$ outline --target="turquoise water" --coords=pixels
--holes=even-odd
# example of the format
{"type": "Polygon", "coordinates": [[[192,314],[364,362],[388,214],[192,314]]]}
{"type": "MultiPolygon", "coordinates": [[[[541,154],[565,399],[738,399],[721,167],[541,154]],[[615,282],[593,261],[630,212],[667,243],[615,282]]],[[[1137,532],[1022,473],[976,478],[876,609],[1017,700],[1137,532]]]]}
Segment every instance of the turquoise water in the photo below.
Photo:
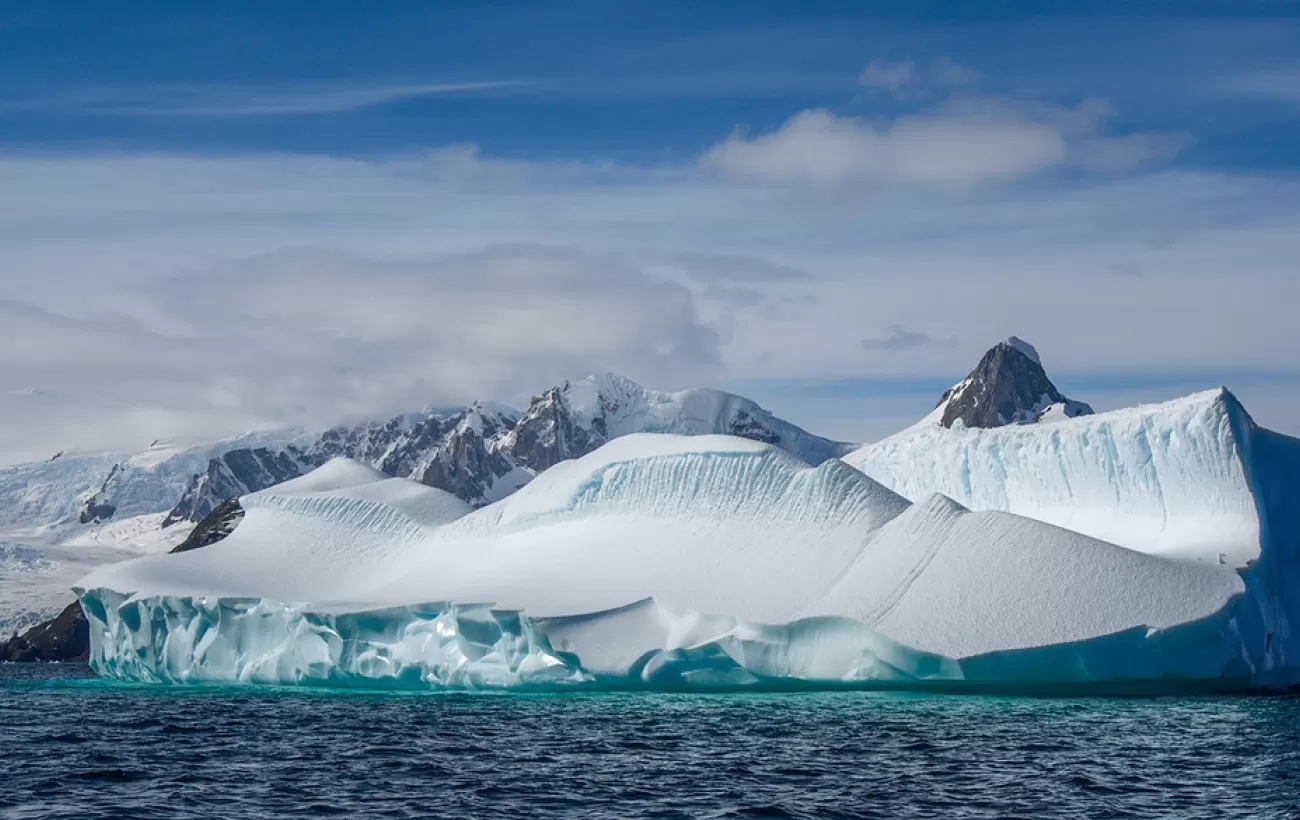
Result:
{"type": "Polygon", "coordinates": [[[93,679],[86,667],[0,665],[0,817],[264,818],[321,815],[380,817],[1042,817],[1300,817],[1300,699],[1284,697],[1181,697],[1138,699],[1042,699],[856,692],[700,695],[624,693],[569,695],[373,694],[265,689],[124,686],[93,679]]]}

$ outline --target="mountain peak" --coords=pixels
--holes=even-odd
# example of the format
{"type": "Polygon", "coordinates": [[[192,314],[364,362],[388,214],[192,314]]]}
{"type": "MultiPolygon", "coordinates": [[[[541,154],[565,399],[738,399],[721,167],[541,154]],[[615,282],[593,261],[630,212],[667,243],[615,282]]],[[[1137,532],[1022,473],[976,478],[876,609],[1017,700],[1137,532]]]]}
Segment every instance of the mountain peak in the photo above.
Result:
{"type": "Polygon", "coordinates": [[[1030,423],[1092,414],[1092,408],[1087,404],[1071,400],[1060,393],[1045,371],[1037,351],[1032,345],[1014,335],[986,352],[974,370],[962,381],[944,393],[936,408],[942,408],[940,423],[949,428],[960,422],[967,427],[990,428],[1016,423],[1030,423]]]}
{"type": "Polygon", "coordinates": [[[1023,354],[1041,367],[1041,360],[1035,347],[1017,336],[1012,335],[1006,341],[1002,343],[1017,350],[1023,354]]]}

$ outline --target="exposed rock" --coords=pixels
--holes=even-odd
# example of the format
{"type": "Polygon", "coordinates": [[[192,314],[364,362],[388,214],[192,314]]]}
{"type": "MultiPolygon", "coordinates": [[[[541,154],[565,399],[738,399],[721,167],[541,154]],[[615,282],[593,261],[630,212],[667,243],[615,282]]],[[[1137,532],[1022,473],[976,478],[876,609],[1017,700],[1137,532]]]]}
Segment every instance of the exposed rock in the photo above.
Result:
{"type": "Polygon", "coordinates": [[[116,505],[110,501],[115,480],[122,474],[121,465],[115,463],[98,491],[84,501],[78,519],[80,524],[100,523],[111,518],[116,511],[116,505]]]}
{"type": "Polygon", "coordinates": [[[239,501],[239,497],[227,499],[210,512],[181,543],[172,549],[169,553],[181,553],[210,545],[227,537],[244,517],[245,513],[239,501]]]}
{"type": "Polygon", "coordinates": [[[998,344],[987,352],[976,367],[965,379],[944,393],[937,406],[943,409],[939,423],[950,428],[959,421],[967,427],[990,428],[1016,423],[1034,423],[1048,415],[1070,417],[1093,414],[1090,405],[1069,399],[1060,393],[1047,375],[1034,348],[1016,337],[1012,337],[1008,341],[998,344]]]}
{"type": "Polygon", "coordinates": [[[89,650],[89,630],[88,623],[78,601],[74,601],[56,617],[29,629],[20,635],[16,634],[7,641],[0,642],[0,662],[83,661],[87,659],[89,650]]]}
{"type": "Polygon", "coordinates": [[[487,410],[477,403],[460,416],[449,421],[436,446],[427,451],[431,454],[420,474],[411,476],[430,486],[448,491],[472,504],[488,503],[512,492],[531,476],[519,476],[516,482],[498,486],[500,481],[518,472],[518,464],[500,449],[499,443],[503,435],[509,432],[516,420],[487,410]]]}
{"type": "Polygon", "coordinates": [[[603,416],[595,416],[589,429],[575,423],[574,415],[565,401],[565,392],[571,388],[567,381],[563,386],[550,389],[539,397],[535,397],[515,428],[509,447],[510,454],[518,463],[535,472],[540,472],[566,459],[578,457],[594,450],[607,441],[607,422],[603,416]]]}
{"type": "Polygon", "coordinates": [[[185,520],[201,521],[228,499],[266,488],[301,475],[324,461],[317,462],[307,457],[294,446],[274,450],[266,447],[236,449],[210,460],[207,470],[193,478],[176,506],[164,520],[163,527],[185,520]]]}

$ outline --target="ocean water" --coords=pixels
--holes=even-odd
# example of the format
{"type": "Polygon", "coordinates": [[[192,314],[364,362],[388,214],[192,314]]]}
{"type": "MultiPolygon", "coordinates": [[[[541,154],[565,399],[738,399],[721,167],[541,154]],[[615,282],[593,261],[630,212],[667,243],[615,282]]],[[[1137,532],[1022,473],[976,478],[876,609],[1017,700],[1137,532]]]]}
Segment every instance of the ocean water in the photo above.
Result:
{"type": "Polygon", "coordinates": [[[83,665],[0,665],[0,818],[268,818],[335,815],[349,817],[699,817],[703,818],[1046,817],[1137,818],[1300,817],[1300,699],[1285,697],[1211,697],[1048,699],[857,692],[699,695],[627,693],[564,695],[474,694],[368,694],[284,689],[127,686],[94,679],[83,665]]]}

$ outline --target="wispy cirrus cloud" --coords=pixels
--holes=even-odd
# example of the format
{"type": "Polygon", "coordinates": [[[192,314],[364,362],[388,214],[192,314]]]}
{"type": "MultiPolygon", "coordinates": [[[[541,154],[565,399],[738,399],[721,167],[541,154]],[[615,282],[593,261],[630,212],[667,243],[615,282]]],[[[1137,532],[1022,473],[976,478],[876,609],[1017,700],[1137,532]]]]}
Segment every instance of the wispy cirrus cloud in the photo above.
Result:
{"type": "Polygon", "coordinates": [[[1300,67],[1285,69],[1248,72],[1229,77],[1220,83],[1222,90],[1230,96],[1276,103],[1300,108],[1300,67]]]}
{"type": "Polygon", "coordinates": [[[943,58],[921,65],[909,60],[896,61],[880,60],[871,61],[858,77],[859,85],[870,90],[886,92],[900,98],[911,97],[931,91],[975,85],[982,79],[980,73],[949,59],[943,58]]]}
{"type": "Polygon", "coordinates": [[[891,325],[883,336],[863,340],[861,344],[864,349],[888,353],[900,353],[920,348],[935,347],[948,347],[955,344],[956,340],[950,337],[938,338],[927,332],[918,330],[911,330],[899,325],[891,325]]]}
{"type": "Polygon", "coordinates": [[[341,113],[411,100],[451,95],[517,92],[536,86],[533,82],[516,80],[375,85],[311,86],[277,88],[210,85],[164,86],[136,89],[129,88],[96,90],[24,100],[14,100],[0,105],[9,109],[61,109],[93,114],[212,119],[311,115],[341,113]]]}

